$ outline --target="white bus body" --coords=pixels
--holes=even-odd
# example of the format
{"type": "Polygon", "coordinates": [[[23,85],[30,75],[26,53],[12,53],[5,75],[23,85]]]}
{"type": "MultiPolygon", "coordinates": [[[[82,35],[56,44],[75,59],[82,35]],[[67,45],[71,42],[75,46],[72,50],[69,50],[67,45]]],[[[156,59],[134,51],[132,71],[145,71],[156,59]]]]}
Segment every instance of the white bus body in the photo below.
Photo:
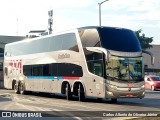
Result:
{"type": "Polygon", "coordinates": [[[45,36],[27,40],[20,41],[12,43],[6,44],[5,48],[4,63],[4,84],[5,88],[10,89],[14,89],[16,93],[20,93],[23,94],[27,91],[31,91],[53,93],[57,93],[66,94],[66,98],[70,99],[72,95],[78,96],[81,101],[87,96],[99,98],[110,98],[115,101],[119,98],[143,98],[145,93],[144,82],[144,77],[142,51],[139,44],[138,40],[132,31],[127,29],[106,27],[85,27],[57,34],[45,36]],[[123,39],[118,39],[122,41],[122,43],[128,45],[127,40],[130,40],[131,45],[132,49],[128,47],[124,48],[125,45],[120,45],[121,42],[117,41],[118,47],[116,47],[116,39],[120,37],[117,36],[124,36],[121,38],[126,38],[126,41],[123,42],[123,39]],[[108,39],[106,35],[111,32],[113,35],[108,37],[108,39]]]}

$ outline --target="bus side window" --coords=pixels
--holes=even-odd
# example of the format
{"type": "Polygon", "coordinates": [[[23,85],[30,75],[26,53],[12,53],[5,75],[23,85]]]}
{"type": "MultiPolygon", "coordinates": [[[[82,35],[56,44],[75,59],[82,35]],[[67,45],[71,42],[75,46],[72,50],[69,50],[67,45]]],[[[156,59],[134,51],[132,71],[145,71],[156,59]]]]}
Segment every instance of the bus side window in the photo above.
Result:
{"type": "Polygon", "coordinates": [[[32,76],[32,70],[33,72],[32,67],[32,65],[24,65],[23,68],[23,74],[26,76],[32,76]]]}
{"type": "Polygon", "coordinates": [[[93,69],[94,69],[93,73],[96,75],[103,77],[103,61],[100,60],[93,63],[93,69]]]}
{"type": "Polygon", "coordinates": [[[4,72],[7,77],[8,75],[8,68],[6,66],[4,72]]]}
{"type": "Polygon", "coordinates": [[[103,57],[103,53],[99,53],[86,50],[85,51],[86,53],[85,54],[88,67],[88,70],[92,73],[101,77],[104,77],[104,70],[103,57]]]}

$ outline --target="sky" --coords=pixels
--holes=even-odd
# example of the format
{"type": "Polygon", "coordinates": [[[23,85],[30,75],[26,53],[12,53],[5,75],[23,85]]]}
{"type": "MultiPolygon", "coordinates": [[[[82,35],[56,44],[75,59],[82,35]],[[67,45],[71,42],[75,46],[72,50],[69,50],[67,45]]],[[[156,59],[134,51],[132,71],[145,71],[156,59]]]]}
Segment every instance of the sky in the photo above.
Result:
{"type": "MultiPolygon", "coordinates": [[[[48,11],[53,9],[53,33],[69,30],[75,28],[87,26],[99,26],[99,7],[98,3],[99,3],[105,0],[1,0],[0,7],[0,35],[23,36],[27,35],[30,30],[48,30],[48,11]]],[[[104,26],[120,27],[124,28],[128,28],[134,31],[141,29],[144,34],[148,37],[153,37],[153,44],[160,44],[160,0],[110,0],[105,2],[101,6],[101,25],[104,26]]]]}

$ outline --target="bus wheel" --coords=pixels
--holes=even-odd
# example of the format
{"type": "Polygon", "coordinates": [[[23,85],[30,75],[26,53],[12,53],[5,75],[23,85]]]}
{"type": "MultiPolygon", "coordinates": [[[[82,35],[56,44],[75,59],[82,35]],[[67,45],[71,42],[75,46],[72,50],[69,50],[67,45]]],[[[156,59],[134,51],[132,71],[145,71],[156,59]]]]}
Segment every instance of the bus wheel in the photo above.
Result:
{"type": "Polygon", "coordinates": [[[82,85],[80,84],[79,83],[78,94],[79,101],[84,101],[85,100],[84,89],[82,85]]]}
{"type": "Polygon", "coordinates": [[[65,95],[66,93],[66,99],[69,100],[70,100],[72,96],[70,87],[68,83],[66,85],[65,95]]]}
{"type": "Polygon", "coordinates": [[[15,82],[14,86],[14,90],[16,94],[19,94],[19,87],[18,82],[15,82]]]}
{"type": "Polygon", "coordinates": [[[113,103],[117,103],[117,98],[111,98],[111,102],[113,103]]]}
{"type": "Polygon", "coordinates": [[[25,94],[25,84],[24,83],[20,83],[19,89],[20,93],[21,94],[25,94]]]}

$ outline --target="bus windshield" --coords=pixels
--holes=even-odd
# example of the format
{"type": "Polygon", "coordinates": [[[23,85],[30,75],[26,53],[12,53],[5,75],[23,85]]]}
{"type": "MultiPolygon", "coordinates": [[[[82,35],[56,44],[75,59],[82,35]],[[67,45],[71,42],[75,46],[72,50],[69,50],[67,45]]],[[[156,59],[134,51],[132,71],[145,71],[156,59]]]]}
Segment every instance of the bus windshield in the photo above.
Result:
{"type": "Polygon", "coordinates": [[[110,60],[111,61],[107,62],[106,67],[106,72],[108,77],[113,78],[120,80],[126,81],[130,80],[129,81],[135,80],[133,81],[137,80],[141,80],[142,78],[143,73],[142,68],[142,57],[132,58],[123,57],[111,56],[110,60]]]}
{"type": "Polygon", "coordinates": [[[103,28],[99,29],[99,34],[102,47],[107,49],[110,50],[120,51],[127,52],[141,52],[141,47],[139,43],[139,41],[136,36],[134,32],[130,30],[124,29],[120,29],[106,28],[103,28]]]}

